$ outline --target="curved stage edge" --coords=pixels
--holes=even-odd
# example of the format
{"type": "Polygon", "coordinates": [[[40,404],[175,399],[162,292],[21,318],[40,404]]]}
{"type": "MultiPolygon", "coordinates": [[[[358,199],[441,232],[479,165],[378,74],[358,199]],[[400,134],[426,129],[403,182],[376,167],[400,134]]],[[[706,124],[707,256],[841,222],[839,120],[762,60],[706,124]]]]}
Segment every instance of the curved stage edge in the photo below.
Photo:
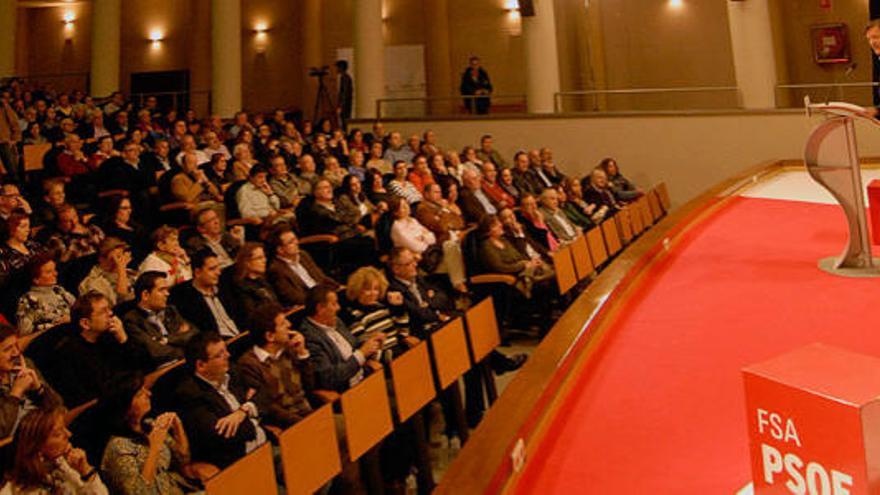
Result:
{"type": "Polygon", "coordinates": [[[688,230],[700,224],[721,209],[744,189],[788,169],[802,168],[802,161],[766,161],[719,183],[696,198],[670,213],[629,246],[579,295],[533,353],[528,361],[490,410],[446,472],[435,492],[442,494],[515,493],[526,468],[514,470],[514,457],[522,458],[527,463],[544,438],[555,417],[565,405],[568,396],[583,371],[590,365],[613,323],[639,290],[649,272],[666,258],[666,252],[677,244],[688,230]]]}

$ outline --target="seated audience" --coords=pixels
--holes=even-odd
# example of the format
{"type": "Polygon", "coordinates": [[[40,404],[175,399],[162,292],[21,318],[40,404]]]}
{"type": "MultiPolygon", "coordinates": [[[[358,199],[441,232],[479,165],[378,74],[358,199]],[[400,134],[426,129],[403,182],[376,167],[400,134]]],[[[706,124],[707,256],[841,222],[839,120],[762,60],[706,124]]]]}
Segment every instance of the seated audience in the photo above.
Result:
{"type": "Polygon", "coordinates": [[[338,159],[334,156],[329,156],[324,161],[324,170],[322,174],[322,178],[330,181],[334,188],[340,187],[344,178],[347,174],[347,170],[341,166],[338,159]]]}
{"type": "Polygon", "coordinates": [[[565,208],[570,217],[575,213],[571,212],[576,209],[578,217],[587,217],[592,225],[596,225],[602,221],[607,209],[600,211],[595,204],[590,204],[583,199],[583,194],[581,181],[574,177],[568,177],[563,182],[563,187],[566,197],[565,208]]]}
{"type": "Polygon", "coordinates": [[[559,206],[559,198],[557,188],[547,188],[541,194],[541,206],[540,210],[543,215],[546,224],[557,239],[564,243],[568,243],[574,241],[582,233],[580,227],[573,224],[559,206]]]}
{"type": "Polygon", "coordinates": [[[30,215],[32,211],[30,204],[21,194],[17,185],[13,183],[4,183],[0,188],[0,218],[4,219],[8,219],[12,213],[18,212],[30,215]]]}
{"type": "Polygon", "coordinates": [[[437,182],[444,191],[453,183],[458,184],[458,178],[452,175],[447,166],[445,156],[441,153],[436,153],[430,156],[430,167],[432,176],[435,182],[437,182]]]}
{"type": "Polygon", "coordinates": [[[256,164],[250,170],[249,180],[236,192],[236,200],[241,218],[249,220],[253,223],[270,225],[279,221],[285,221],[292,218],[292,212],[281,208],[281,201],[269,185],[268,180],[268,171],[262,164],[256,164]]]}
{"type": "Polygon", "coordinates": [[[104,395],[108,390],[108,385],[115,376],[143,369],[147,363],[129,338],[120,319],[114,315],[108,300],[97,292],[90,292],[78,298],[71,311],[71,329],[59,342],[55,354],[64,357],[63,363],[54,364],[51,370],[42,370],[69,407],[74,407],[104,395]]]}
{"type": "Polygon", "coordinates": [[[259,397],[264,401],[259,404],[262,423],[285,429],[297,423],[310,413],[312,409],[306,397],[306,392],[313,389],[315,380],[312,360],[302,334],[293,330],[281,305],[268,304],[257,308],[251,331],[255,345],[240,357],[237,363],[243,385],[258,392],[255,397],[259,397]]]}
{"type": "Polygon", "coordinates": [[[336,199],[336,205],[342,216],[346,218],[347,223],[363,226],[366,230],[372,228],[375,223],[375,221],[382,212],[387,210],[387,204],[381,201],[378,205],[374,205],[363,191],[361,179],[352,174],[348,174],[343,180],[341,187],[338,188],[338,195],[336,199]]]}
{"type": "Polygon", "coordinates": [[[45,410],[33,410],[23,417],[17,431],[13,445],[15,454],[11,470],[8,474],[8,483],[2,488],[2,493],[17,494],[47,494],[107,495],[108,491],[97,470],[90,465],[85,452],[81,449],[73,447],[69,441],[71,434],[67,429],[65,417],[66,412],[61,406],[45,410]]]}
{"type": "Polygon", "coordinates": [[[304,304],[308,290],[318,285],[327,285],[337,289],[341,286],[336,281],[326,275],[314,261],[308,253],[300,249],[296,234],[289,227],[281,226],[273,231],[267,243],[274,254],[267,273],[268,279],[275,291],[281,304],[287,308],[304,304]]]}
{"type": "Polygon", "coordinates": [[[557,194],[558,203],[558,207],[571,224],[577,227],[583,231],[586,231],[595,226],[590,216],[585,213],[581,210],[576,202],[568,200],[568,196],[565,189],[564,185],[571,179],[567,177],[563,183],[563,187],[554,188],[557,194]]]}
{"type": "Polygon", "coordinates": [[[535,197],[529,194],[524,194],[521,200],[520,218],[527,234],[549,252],[555,252],[561,243],[550,229],[545,222],[544,215],[537,205],[537,201],[535,197]]]}
{"type": "Polygon", "coordinates": [[[430,273],[447,273],[452,285],[458,292],[467,292],[466,280],[461,247],[457,238],[447,237],[446,241],[438,243],[436,235],[410,215],[410,206],[400,198],[394,198],[391,203],[389,212],[394,220],[391,229],[391,239],[395,247],[404,247],[419,256],[421,268],[430,273]]]}
{"type": "Polygon", "coordinates": [[[287,164],[284,157],[280,155],[275,155],[270,158],[270,165],[269,170],[271,174],[269,181],[269,185],[272,190],[279,199],[281,208],[295,208],[301,199],[300,190],[300,179],[293,174],[289,172],[287,164]]]}
{"type": "Polygon", "coordinates": [[[385,188],[382,173],[375,169],[368,168],[365,174],[365,177],[363,185],[368,199],[375,205],[379,205],[383,203],[387,205],[391,195],[389,191],[385,188]]]}
{"type": "Polygon", "coordinates": [[[414,158],[412,170],[407,177],[407,179],[415,188],[419,193],[423,194],[426,185],[435,183],[431,170],[428,165],[428,161],[426,155],[419,154],[414,158]]]}
{"type": "Polygon", "coordinates": [[[190,458],[190,445],[182,422],[174,412],[165,412],[154,418],[149,418],[152,406],[150,389],[145,386],[142,379],[135,378],[121,382],[105,401],[107,423],[112,433],[102,457],[101,470],[112,493],[124,495],[155,494],[182,495],[193,491],[194,487],[186,481],[182,473],[186,471],[190,458]]]}
{"type": "Polygon", "coordinates": [[[39,372],[30,361],[25,358],[20,349],[17,331],[14,327],[4,324],[0,324],[0,437],[5,438],[11,436],[16,430],[19,423],[25,414],[36,409],[48,409],[52,407],[61,405],[61,398],[45,381],[39,372]]]}
{"type": "Polygon", "coordinates": [[[181,169],[171,178],[170,189],[173,201],[194,204],[202,204],[212,202],[223,202],[223,196],[219,189],[209,180],[204,171],[199,168],[197,155],[193,153],[183,153],[181,161],[181,169]]]}
{"type": "Polygon", "coordinates": [[[394,292],[401,294],[410,320],[411,333],[421,339],[425,339],[436,326],[450,320],[455,310],[452,300],[444,293],[430,284],[422,277],[418,275],[417,259],[413,252],[403,247],[397,247],[392,250],[389,259],[390,274],[389,281],[389,295],[394,292]]]}
{"type": "Polygon", "coordinates": [[[329,286],[319,285],[308,292],[306,301],[305,318],[299,329],[306,341],[306,345],[314,368],[316,388],[342,392],[360,382],[365,377],[364,366],[368,360],[376,357],[382,346],[384,338],[382,334],[367,336],[361,343],[353,336],[338,315],[340,307],[336,291],[329,286]]]}
{"type": "Polygon", "coordinates": [[[392,163],[384,157],[384,151],[382,143],[379,141],[373,141],[370,145],[368,159],[364,168],[378,170],[381,174],[392,173],[392,163]]]}
{"type": "Polygon", "coordinates": [[[104,233],[107,237],[114,237],[122,240],[131,247],[133,259],[137,262],[142,261],[149,251],[149,233],[141,223],[135,220],[136,216],[131,202],[127,197],[116,196],[110,199],[106,212],[105,218],[101,226],[104,233]]]}
{"type": "Polygon", "coordinates": [[[600,167],[592,171],[589,176],[582,179],[581,183],[583,194],[583,200],[588,203],[596,205],[598,209],[597,214],[602,213],[602,217],[605,218],[612,216],[622,208],[622,204],[616,199],[612,190],[609,186],[608,180],[606,174],[600,167]]]}
{"type": "Polygon", "coordinates": [[[225,338],[237,336],[240,332],[235,322],[219,297],[219,286],[222,267],[219,257],[212,251],[208,249],[203,249],[193,253],[192,258],[193,279],[176,285],[171,289],[170,302],[186,320],[190,322],[202,332],[209,332],[218,333],[225,338]]]}
{"type": "Polygon", "coordinates": [[[16,312],[17,325],[21,336],[25,336],[35,332],[41,332],[60,324],[69,323],[71,308],[75,301],[75,297],[58,284],[58,274],[54,259],[46,253],[36,257],[29,263],[27,268],[31,281],[31,288],[19,299],[16,312]]]}
{"type": "Polygon", "coordinates": [[[59,178],[53,178],[43,181],[43,194],[42,203],[34,213],[36,223],[40,225],[51,225],[55,223],[57,219],[57,211],[66,201],[65,182],[59,178]]]}
{"type": "Polygon", "coordinates": [[[611,158],[606,158],[601,161],[599,166],[606,174],[609,185],[614,195],[617,200],[624,203],[633,201],[645,194],[629,180],[620,173],[619,167],[615,159],[611,158]]]}
{"type": "Polygon", "coordinates": [[[415,204],[422,200],[422,195],[414,184],[407,179],[407,175],[408,167],[407,162],[400,160],[394,163],[394,176],[388,183],[388,189],[392,195],[402,198],[409,204],[415,204]]]}
{"type": "Polygon", "coordinates": [[[228,159],[222,154],[216,153],[211,156],[211,160],[200,167],[209,181],[213,184],[215,188],[223,193],[231,186],[234,181],[234,176],[228,166],[228,159]]]}
{"type": "Polygon", "coordinates": [[[510,195],[506,191],[501,185],[498,180],[498,173],[495,165],[491,162],[485,162],[482,168],[482,173],[481,190],[500,208],[515,206],[515,199],[510,195]]]}
{"type": "Polygon", "coordinates": [[[147,271],[139,276],[135,283],[136,305],[123,316],[125,328],[133,343],[143,349],[150,360],[153,368],[182,357],[185,344],[199,331],[185,320],[173,304],[168,304],[169,284],[164,273],[156,271],[147,271]]]}
{"type": "Polygon", "coordinates": [[[518,203],[520,195],[520,191],[515,182],[513,169],[505,168],[499,173],[497,182],[499,187],[508,195],[513,202],[508,206],[513,207],[518,203]]]}
{"type": "Polygon", "coordinates": [[[300,195],[304,196],[312,194],[314,185],[320,178],[316,172],[317,166],[312,155],[308,154],[304,154],[298,162],[299,168],[298,179],[299,177],[298,185],[300,195]]]}
{"type": "Polygon", "coordinates": [[[541,259],[546,263],[552,262],[549,252],[542,244],[530,237],[512,209],[506,208],[499,213],[498,217],[504,227],[504,238],[520,252],[524,256],[529,259],[541,259]]]}
{"type": "Polygon", "coordinates": [[[460,209],[454,204],[443,198],[441,189],[439,184],[431,184],[426,187],[423,201],[419,205],[416,210],[416,219],[434,234],[438,242],[443,243],[452,239],[458,239],[459,233],[465,226],[460,209]]]}
{"type": "Polygon", "coordinates": [[[243,242],[241,237],[223,230],[220,217],[215,209],[208,207],[204,207],[195,211],[194,218],[197,233],[188,237],[185,243],[187,252],[191,255],[200,250],[207,249],[215,253],[223,270],[234,263],[234,259],[243,242]]]}
{"type": "Polygon", "coordinates": [[[540,150],[540,166],[535,168],[535,172],[545,187],[553,187],[558,185],[565,179],[565,175],[558,171],[553,160],[552,151],[548,148],[545,147],[540,150]]]}
{"type": "Polygon", "coordinates": [[[74,206],[65,203],[58,211],[58,216],[54,228],[44,230],[41,235],[45,233],[45,239],[43,243],[47,248],[57,254],[60,263],[64,263],[97,253],[101,242],[105,237],[104,232],[96,225],[90,224],[86,226],[81,223],[79,214],[74,206]]]}
{"type": "Polygon", "coordinates": [[[396,164],[399,160],[409,165],[411,163],[415,155],[414,151],[404,144],[402,136],[399,132],[391,132],[388,145],[384,152],[383,157],[388,163],[396,164]]]}
{"type": "Polygon", "coordinates": [[[207,462],[222,470],[266,442],[266,434],[259,422],[260,412],[238,373],[230,373],[229,359],[230,355],[222,338],[214,333],[205,332],[197,335],[187,344],[185,354],[188,374],[177,386],[174,393],[176,411],[182,420],[191,445],[191,458],[193,462],[207,462]]]}
{"type": "Polygon", "coordinates": [[[252,316],[256,308],[263,304],[272,303],[279,304],[279,299],[266,276],[267,258],[264,248],[260,243],[248,242],[239,250],[233,270],[231,284],[222,286],[221,297],[225,307],[233,310],[233,318],[239,327],[246,327],[250,325],[252,316]]]}
{"type": "Polygon", "coordinates": [[[465,169],[462,173],[462,181],[463,185],[458,202],[464,217],[468,223],[478,223],[484,216],[497,214],[499,206],[483,191],[479,173],[471,169],[465,169]]]}
{"type": "Polygon", "coordinates": [[[192,274],[189,257],[180,245],[178,229],[164,225],[157,228],[151,236],[153,250],[138,267],[138,273],[142,274],[149,271],[158,271],[164,273],[169,279],[172,285],[192,279],[192,274]]]}
{"type": "Polygon", "coordinates": [[[341,317],[348,327],[354,339],[362,339],[366,336],[382,333],[384,340],[382,346],[384,350],[395,348],[399,343],[399,337],[409,335],[409,318],[403,306],[403,298],[401,293],[387,293],[389,283],[384,274],[374,267],[362,267],[349,276],[346,285],[346,304],[341,317]]]}
{"type": "Polygon", "coordinates": [[[232,166],[233,182],[243,180],[247,180],[251,168],[258,163],[252,156],[250,147],[247,143],[241,142],[233,147],[233,155],[235,159],[232,166]]]}
{"type": "Polygon", "coordinates": [[[531,299],[533,286],[545,282],[555,282],[555,273],[552,267],[543,261],[540,255],[536,253],[534,257],[524,255],[512,244],[505,237],[504,226],[497,216],[487,216],[481,222],[479,228],[479,234],[482,239],[479,252],[480,262],[488,272],[510,274],[515,275],[517,279],[515,287],[522,293],[525,298],[531,299]]]}
{"type": "Polygon", "coordinates": [[[127,243],[115,237],[106,237],[99,246],[98,262],[80,283],[78,289],[80,296],[92,291],[102,294],[107,299],[112,307],[120,303],[134,299],[134,292],[133,288],[137,272],[128,268],[131,258],[131,251],[127,243]]]}
{"type": "Polygon", "coordinates": [[[29,217],[23,213],[14,213],[2,222],[4,226],[3,233],[4,241],[0,246],[0,288],[7,290],[11,288],[25,289],[29,282],[26,276],[23,276],[27,264],[37,255],[43,252],[42,245],[32,239],[29,217]]]}
{"type": "Polygon", "coordinates": [[[476,155],[481,161],[482,159],[484,165],[491,162],[496,166],[502,169],[508,168],[508,165],[502,156],[493,146],[493,139],[491,135],[486,134],[481,137],[480,142],[480,149],[476,151],[476,155]]]}

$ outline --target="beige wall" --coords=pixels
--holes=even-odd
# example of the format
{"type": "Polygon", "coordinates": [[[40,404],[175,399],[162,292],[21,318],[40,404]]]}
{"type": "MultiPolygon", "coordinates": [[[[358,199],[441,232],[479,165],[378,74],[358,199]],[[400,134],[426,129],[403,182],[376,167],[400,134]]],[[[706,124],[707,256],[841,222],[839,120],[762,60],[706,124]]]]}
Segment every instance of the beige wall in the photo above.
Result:
{"type": "MultiPolygon", "coordinates": [[[[818,2],[795,0],[775,0],[779,15],[776,26],[785,56],[787,77],[781,77],[780,81],[794,83],[864,82],[871,80],[871,63],[869,47],[864,39],[863,30],[868,18],[868,2],[864,0],[834,0],[832,9],[821,9],[818,2]],[[829,23],[844,23],[848,26],[852,59],[858,66],[848,78],[844,74],[848,64],[821,65],[814,62],[810,33],[810,26],[829,23]]],[[[868,88],[831,93],[831,97],[866,103],[870,102],[870,92],[868,88]]],[[[793,103],[803,100],[804,91],[789,91],[788,95],[793,103]]],[[[814,96],[824,100],[829,93],[825,88],[811,91],[814,96]]]]}
{"type": "MultiPolygon", "coordinates": [[[[497,147],[508,159],[520,148],[552,147],[556,161],[566,174],[584,175],[602,159],[609,156],[617,158],[623,172],[640,185],[648,186],[666,180],[674,203],[680,204],[694,197],[709,187],[743,169],[768,160],[801,158],[806,137],[817,119],[807,119],[800,111],[780,111],[772,113],[753,113],[733,112],[715,115],[557,118],[543,118],[515,120],[411,122],[386,122],[386,129],[399,130],[407,134],[433,128],[444,148],[460,150],[465,145],[476,145],[480,136],[485,133],[492,134],[497,147]]],[[[876,128],[859,127],[861,156],[880,156],[880,139],[876,139],[876,128]]]]}

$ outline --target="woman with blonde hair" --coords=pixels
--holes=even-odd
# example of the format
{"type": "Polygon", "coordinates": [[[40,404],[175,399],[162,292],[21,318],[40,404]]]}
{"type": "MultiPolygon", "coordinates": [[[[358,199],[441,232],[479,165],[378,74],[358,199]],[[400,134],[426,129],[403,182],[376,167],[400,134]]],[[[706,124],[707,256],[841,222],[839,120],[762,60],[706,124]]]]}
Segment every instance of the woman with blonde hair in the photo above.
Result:
{"type": "Polygon", "coordinates": [[[400,336],[409,335],[409,319],[403,304],[403,296],[398,292],[387,292],[389,284],[387,279],[381,271],[373,267],[362,267],[351,274],[347,280],[345,293],[347,302],[345,311],[341,315],[353,335],[360,340],[377,332],[383,332],[385,339],[382,349],[391,349],[398,345],[400,336]]]}

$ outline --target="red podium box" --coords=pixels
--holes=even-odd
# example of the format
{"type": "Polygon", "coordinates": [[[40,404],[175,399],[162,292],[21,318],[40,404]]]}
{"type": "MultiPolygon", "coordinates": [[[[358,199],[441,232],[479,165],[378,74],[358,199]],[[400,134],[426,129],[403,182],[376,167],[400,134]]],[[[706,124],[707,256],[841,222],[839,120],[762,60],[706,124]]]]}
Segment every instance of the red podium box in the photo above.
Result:
{"type": "Polygon", "coordinates": [[[869,205],[869,212],[872,241],[872,245],[880,245],[880,180],[874,179],[867,186],[869,205]]]}
{"type": "Polygon", "coordinates": [[[761,363],[746,367],[743,371],[744,377],[752,469],[755,494],[864,495],[880,494],[880,359],[820,344],[813,344],[761,363]]]}

